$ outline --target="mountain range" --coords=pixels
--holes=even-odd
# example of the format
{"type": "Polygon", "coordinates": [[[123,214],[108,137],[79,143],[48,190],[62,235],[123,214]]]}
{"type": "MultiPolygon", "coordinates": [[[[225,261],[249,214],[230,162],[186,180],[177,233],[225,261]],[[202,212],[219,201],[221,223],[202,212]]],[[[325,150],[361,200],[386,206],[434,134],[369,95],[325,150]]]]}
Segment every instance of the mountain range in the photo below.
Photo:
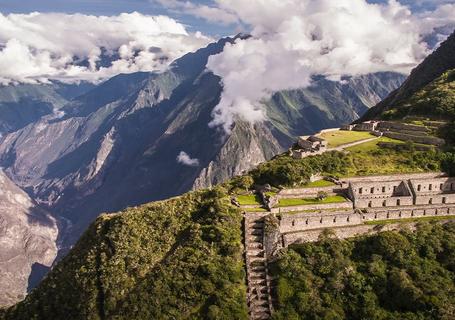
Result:
{"type": "MultiPolygon", "coordinates": [[[[182,196],[130,208],[118,213],[101,215],[87,229],[73,248],[53,269],[41,284],[22,302],[0,314],[5,319],[22,319],[31,316],[38,319],[60,318],[77,319],[113,319],[117,318],[142,319],[202,318],[207,319],[247,319],[244,277],[241,212],[230,203],[229,189],[239,188],[237,179],[209,189],[186,193],[182,196]]],[[[401,233],[388,233],[378,238],[361,238],[367,244],[359,247],[355,255],[364,256],[367,248],[372,252],[371,260],[359,263],[358,269],[368,271],[368,277],[385,285],[378,288],[366,288],[371,291],[366,301],[364,294],[364,278],[352,277],[354,262],[346,264],[345,250],[340,250],[346,243],[328,241],[308,246],[313,251],[296,254],[290,249],[281,267],[290,280],[299,278],[286,270],[293,270],[304,278],[301,283],[302,290],[307,289],[309,283],[320,286],[330,280],[323,298],[333,304],[331,292],[355,292],[354,299],[347,295],[340,300],[354,302],[337,311],[341,314],[354,305],[362,306],[367,313],[375,306],[382,318],[389,314],[391,318],[411,317],[427,314],[437,318],[441,310],[451,317],[453,301],[438,299],[451,293],[440,290],[432,296],[423,295],[414,284],[424,285],[427,291],[445,286],[436,279],[450,280],[453,269],[453,246],[439,238],[452,234],[453,224],[445,227],[436,224],[424,226],[419,232],[421,238],[408,231],[401,233]],[[402,294],[406,301],[424,301],[418,306],[412,303],[397,308],[390,300],[401,301],[402,294]],[[338,273],[327,273],[327,268],[335,258],[342,264],[335,266],[338,273]],[[315,266],[315,275],[310,275],[307,269],[298,268],[302,263],[315,266]],[[450,266],[446,270],[438,267],[437,258],[450,266]],[[345,275],[351,285],[338,281],[340,275],[345,275]],[[381,293],[395,292],[395,287],[399,295],[382,297],[381,293]],[[411,251],[407,236],[418,244],[411,251]],[[402,269],[404,260],[409,262],[409,270],[402,269]],[[387,278],[388,267],[395,276],[387,278]],[[439,256],[444,250],[449,256],[439,256]],[[439,306],[437,311],[427,306],[439,306]]],[[[159,135],[170,148],[176,140],[182,141],[186,136],[178,135],[175,140],[171,137],[187,127],[198,123],[191,115],[202,117],[193,103],[203,100],[198,90],[183,91],[176,105],[163,102],[173,99],[173,94],[148,109],[153,114],[163,114],[161,119],[169,120],[161,129],[169,136],[159,135]],[[170,117],[174,109],[178,111],[176,117],[170,117]],[[184,113],[189,105],[195,107],[184,113]]],[[[346,154],[335,152],[301,160],[283,157],[265,163],[250,174],[251,184],[275,175],[277,167],[296,179],[302,178],[287,164],[304,162],[306,170],[319,170],[324,161],[335,171],[339,165],[353,166],[346,154]]],[[[265,124],[252,126],[239,121],[235,124],[233,136],[238,138],[230,145],[244,144],[255,139],[275,139],[277,148],[283,148],[285,138],[301,129],[279,125],[280,114],[265,124]],[[260,130],[271,135],[259,137],[260,130]]],[[[423,62],[432,73],[424,72],[419,76],[428,79],[415,87],[403,103],[438,84],[442,76],[445,84],[453,82],[449,60],[447,69],[434,72],[431,61],[439,62],[443,59],[453,60],[455,55],[445,57],[444,53],[454,40],[453,35],[431,56],[423,62]]],[[[394,151],[374,149],[369,155],[373,161],[402,153],[405,159],[395,158],[389,161],[402,161],[411,166],[421,163],[426,169],[425,156],[438,161],[451,154],[453,159],[453,151],[423,152],[400,148],[394,151]]],[[[285,110],[290,109],[291,101],[308,101],[312,89],[277,93],[267,105],[269,115],[280,106],[285,110]],[[288,109],[284,108],[281,100],[289,104],[288,109]]],[[[72,101],[62,118],[54,120],[43,118],[47,125],[91,117],[81,97],[72,101]]],[[[201,167],[206,165],[201,149],[195,148],[205,141],[182,144],[173,150],[183,149],[198,157],[201,167]]],[[[281,296],[285,295],[293,303],[311,308],[311,300],[294,300],[290,285],[286,286],[278,283],[281,296]]],[[[413,83],[414,71],[402,86],[386,99],[390,99],[413,83]]],[[[180,73],[174,71],[167,73],[168,84],[178,82],[180,73]]],[[[145,148],[149,153],[141,152],[141,160],[161,149],[159,143],[155,149],[145,148]]],[[[385,104],[380,102],[373,110],[378,118],[391,109],[376,110],[385,104]]],[[[214,77],[208,73],[196,76],[198,88],[206,77],[214,77]]],[[[140,79],[149,85],[151,74],[135,74],[140,79]]],[[[115,135],[108,137],[104,134],[101,142],[108,146],[115,135]]],[[[222,134],[205,126],[203,130],[211,130],[218,140],[222,134]]],[[[194,177],[199,177],[200,167],[187,167],[195,171],[194,177]]],[[[127,113],[131,108],[122,109],[117,99],[113,104],[127,113]]],[[[169,161],[175,164],[175,152],[170,152],[169,161]]],[[[225,157],[235,153],[236,149],[226,149],[225,157]]],[[[330,82],[323,85],[340,89],[339,85],[330,82]]],[[[122,97],[124,87],[119,85],[116,92],[122,97]]],[[[163,83],[154,79],[155,91],[163,83]]],[[[208,109],[204,119],[206,124],[211,115],[208,109]]],[[[143,175],[150,178],[149,174],[143,168],[143,175]]],[[[135,175],[138,183],[144,180],[135,175]]],[[[279,300],[280,308],[287,307],[279,300]]],[[[155,131],[151,127],[149,132],[152,136],[155,131]]],[[[258,151],[265,146],[257,144],[258,151]]],[[[110,104],[103,101],[103,108],[110,104]]],[[[223,147],[231,140],[224,140],[223,147]]],[[[353,248],[352,241],[346,247],[353,248]]],[[[335,310],[327,310],[329,316],[335,310]]],[[[137,94],[132,101],[138,102],[137,94]]]]}
{"type": "MultiPolygon", "coordinates": [[[[37,207],[51,214],[59,228],[57,242],[62,257],[93,220],[103,212],[114,212],[124,208],[179,195],[189,190],[209,187],[243,172],[289,148],[298,135],[309,134],[324,128],[334,127],[354,121],[401,84],[406,77],[402,74],[386,72],[348,78],[341,82],[333,82],[321,77],[315,77],[312,85],[307,88],[276,93],[265,104],[268,121],[252,124],[237,118],[229,136],[219,129],[208,126],[213,108],[218,104],[222,90],[221,79],[205,68],[209,56],[220,53],[226,43],[233,42],[237,38],[226,38],[176,60],[164,73],[148,73],[120,74],[96,86],[88,84],[70,85],[55,83],[44,85],[21,85],[0,88],[1,107],[9,116],[0,120],[3,135],[0,141],[0,165],[13,184],[28,194],[37,207]],[[176,160],[181,151],[198,160],[188,163],[176,160]]],[[[27,286],[25,273],[21,273],[22,280],[16,285],[24,290],[27,286]]],[[[13,227],[7,221],[6,228],[13,227]]]]}

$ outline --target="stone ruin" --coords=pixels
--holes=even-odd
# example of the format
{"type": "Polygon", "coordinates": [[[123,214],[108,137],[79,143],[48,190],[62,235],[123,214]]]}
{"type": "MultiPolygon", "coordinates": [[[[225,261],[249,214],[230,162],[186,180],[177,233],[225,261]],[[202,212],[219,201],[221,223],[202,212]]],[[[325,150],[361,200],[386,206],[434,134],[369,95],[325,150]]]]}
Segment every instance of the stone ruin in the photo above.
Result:
{"type": "Polygon", "coordinates": [[[343,203],[334,203],[273,208],[270,213],[277,216],[279,223],[279,232],[281,236],[281,246],[286,246],[292,243],[312,240],[315,241],[316,230],[321,231],[326,228],[355,228],[349,230],[365,230],[370,231],[374,226],[364,227],[365,222],[383,220],[390,220],[431,216],[450,216],[455,215],[455,178],[445,176],[440,173],[431,173],[427,174],[413,174],[385,176],[361,177],[346,179],[342,181],[341,186],[318,188],[286,189],[277,194],[277,198],[314,197],[321,189],[331,194],[340,194],[345,196],[347,201],[343,203]],[[309,236],[306,232],[314,230],[309,236]]]}
{"type": "Polygon", "coordinates": [[[309,136],[300,136],[297,141],[297,143],[295,147],[291,149],[291,153],[293,157],[299,159],[312,155],[321,154],[327,150],[327,141],[324,139],[313,135],[309,136]]]}

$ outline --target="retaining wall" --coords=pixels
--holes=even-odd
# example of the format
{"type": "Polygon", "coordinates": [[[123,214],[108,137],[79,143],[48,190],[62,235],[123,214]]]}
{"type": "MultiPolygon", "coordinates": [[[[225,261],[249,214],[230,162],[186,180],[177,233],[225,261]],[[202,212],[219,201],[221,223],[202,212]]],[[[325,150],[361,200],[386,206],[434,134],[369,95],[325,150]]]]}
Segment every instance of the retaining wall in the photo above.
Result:
{"type": "MultiPolygon", "coordinates": [[[[383,225],[367,225],[363,224],[359,225],[346,226],[332,229],[336,237],[340,239],[345,239],[367,234],[375,234],[379,232],[396,230],[400,230],[404,228],[412,230],[415,230],[418,223],[418,221],[412,221],[414,222],[394,223],[383,225]]],[[[282,239],[284,247],[297,243],[312,242],[318,241],[320,235],[326,229],[322,228],[323,229],[316,229],[291,233],[283,234],[282,239]]],[[[441,223],[455,220],[455,219],[447,216],[447,220],[440,221],[441,223]]]]}
{"type": "Polygon", "coordinates": [[[356,199],[355,204],[356,207],[364,208],[371,207],[382,207],[403,206],[410,206],[414,204],[413,197],[411,196],[400,196],[392,197],[377,195],[373,196],[375,197],[356,199]]]}
{"type": "Polygon", "coordinates": [[[398,208],[372,208],[359,213],[354,212],[353,210],[349,211],[330,212],[310,213],[287,214],[281,215],[280,226],[280,233],[289,233],[324,228],[331,228],[343,226],[355,225],[370,221],[402,219],[450,215],[455,215],[455,203],[443,206],[439,205],[417,206],[405,206],[398,208]]]}
{"type": "Polygon", "coordinates": [[[418,125],[401,123],[397,122],[381,121],[378,125],[378,129],[385,130],[402,130],[417,131],[421,131],[426,132],[429,130],[424,126],[420,126],[418,125]]]}
{"type": "Polygon", "coordinates": [[[445,144],[445,140],[436,137],[428,136],[419,136],[401,133],[393,132],[389,132],[387,131],[383,133],[383,136],[388,137],[394,139],[405,141],[411,141],[415,143],[427,144],[432,145],[440,146],[445,144]]]}
{"type": "Polygon", "coordinates": [[[308,197],[317,196],[318,192],[326,192],[329,194],[335,194],[337,191],[338,186],[330,186],[326,187],[304,188],[283,189],[276,194],[277,199],[290,198],[295,198],[308,197]]]}
{"type": "Polygon", "coordinates": [[[271,209],[271,213],[275,213],[276,215],[277,213],[296,212],[310,210],[314,210],[347,209],[353,209],[353,203],[349,201],[345,201],[347,202],[333,203],[323,204],[307,205],[293,206],[274,208],[271,209]]]}

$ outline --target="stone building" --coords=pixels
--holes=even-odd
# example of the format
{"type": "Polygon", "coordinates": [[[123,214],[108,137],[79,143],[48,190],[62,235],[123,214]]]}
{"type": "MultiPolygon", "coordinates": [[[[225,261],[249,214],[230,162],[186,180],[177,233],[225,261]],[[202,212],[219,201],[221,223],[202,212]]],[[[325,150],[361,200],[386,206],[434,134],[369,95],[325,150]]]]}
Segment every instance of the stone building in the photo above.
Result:
{"type": "Polygon", "coordinates": [[[313,135],[311,136],[301,136],[298,138],[297,145],[299,147],[290,149],[290,153],[294,158],[299,159],[304,158],[308,156],[320,154],[327,150],[327,141],[324,139],[313,135]]]}
{"type": "Polygon", "coordinates": [[[363,208],[386,207],[400,206],[413,205],[414,199],[408,184],[402,180],[385,180],[383,181],[367,181],[353,182],[349,184],[348,193],[349,198],[353,201],[355,208],[363,208]]]}
{"type": "Polygon", "coordinates": [[[414,196],[414,204],[418,205],[433,204],[449,204],[455,203],[455,178],[445,178],[423,179],[411,179],[410,184],[411,190],[414,196]]]}
{"type": "Polygon", "coordinates": [[[327,148],[327,142],[325,139],[312,135],[310,136],[300,136],[298,139],[298,145],[305,151],[325,151],[327,148]]]}
{"type": "Polygon", "coordinates": [[[353,125],[350,129],[350,130],[361,131],[376,131],[376,129],[378,125],[379,122],[377,121],[367,121],[365,122],[360,123],[353,125]]]}

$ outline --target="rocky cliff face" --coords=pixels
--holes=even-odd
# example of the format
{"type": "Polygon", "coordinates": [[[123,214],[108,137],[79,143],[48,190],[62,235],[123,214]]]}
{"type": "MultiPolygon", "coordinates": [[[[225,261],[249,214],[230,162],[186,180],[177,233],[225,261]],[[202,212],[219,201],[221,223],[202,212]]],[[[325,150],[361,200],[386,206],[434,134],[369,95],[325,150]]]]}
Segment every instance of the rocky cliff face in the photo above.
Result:
{"type": "Polygon", "coordinates": [[[208,57],[221,51],[225,43],[234,39],[225,39],[175,61],[166,73],[139,73],[116,76],[84,94],[73,99],[55,112],[44,115],[0,139],[0,164],[11,179],[54,215],[70,221],[71,228],[62,229],[59,240],[64,250],[73,244],[91,221],[103,212],[111,212],[127,207],[180,194],[193,188],[201,188],[215,184],[252,167],[289,147],[298,135],[310,133],[325,128],[351,122],[400,84],[404,77],[398,74],[383,73],[348,79],[340,83],[315,78],[314,86],[304,89],[277,93],[266,105],[268,121],[251,125],[238,119],[230,135],[208,126],[213,108],[217,105],[222,90],[220,79],[205,69],[208,57]],[[181,150],[199,161],[189,164],[176,161],[181,150]]]}
{"type": "Polygon", "coordinates": [[[38,208],[31,198],[18,187],[0,170],[0,296],[0,305],[11,305],[24,298],[28,288],[33,287],[52,264],[57,253],[56,239],[57,235],[57,225],[55,219],[42,209],[38,208]]]}

